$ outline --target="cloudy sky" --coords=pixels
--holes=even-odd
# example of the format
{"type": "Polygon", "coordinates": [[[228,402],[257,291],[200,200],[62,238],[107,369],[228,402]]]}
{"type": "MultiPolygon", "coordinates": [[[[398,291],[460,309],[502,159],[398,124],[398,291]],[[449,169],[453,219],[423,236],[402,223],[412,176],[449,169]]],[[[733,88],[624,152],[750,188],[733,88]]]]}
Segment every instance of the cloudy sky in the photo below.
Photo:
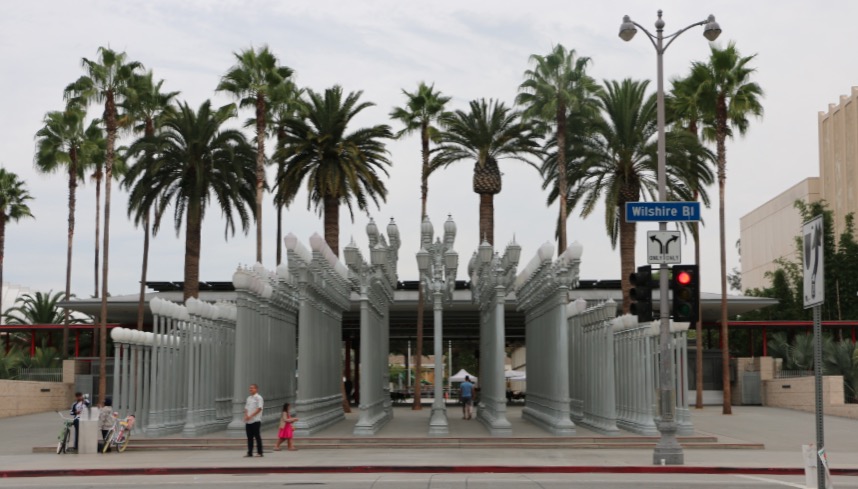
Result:
{"type": "MultiPolygon", "coordinates": [[[[67,205],[66,180],[61,174],[39,175],[33,168],[34,136],[46,112],[63,108],[62,89],[82,74],[81,57],[95,58],[98,46],[109,46],[140,62],[194,108],[208,98],[220,106],[232,100],[213,91],[221,75],[234,63],[233,52],[267,43],[283,64],[295,69],[297,84],[320,91],[337,83],[376,104],[356,121],[361,125],[388,123],[390,108],[404,104],[401,89],[413,90],[422,79],[453,98],[451,108],[465,108],[469,100],[482,97],[512,102],[531,53],[545,54],[558,42],[593,60],[590,72],[596,79],[651,79],[655,89],[656,59],[654,49],[642,34],[626,44],[616,36],[624,13],[645,26],[653,25],[658,7],[664,10],[668,33],[714,13],[723,30],[719,45],[734,39],[743,55],[756,53],[756,78],[766,92],[764,120],[753,122],[747,137],[728,143],[727,218],[728,268],[738,266],[739,218],[804,177],[818,175],[817,114],[858,82],[858,65],[849,57],[858,5],[852,2],[781,2],[713,1],[706,4],[679,1],[511,2],[506,0],[455,2],[358,1],[107,1],[2,2],[0,12],[0,164],[25,179],[35,199],[31,206],[37,218],[10,225],[7,229],[4,274],[5,281],[41,290],[64,289],[67,205]]],[[[524,247],[522,261],[526,263],[541,243],[552,238],[555,208],[546,208],[538,172],[518,162],[501,161],[505,188],[495,199],[496,243],[503,245],[513,237],[524,247]]],[[[419,229],[419,139],[412,137],[389,143],[392,162],[387,203],[370,214],[383,224],[394,216],[403,236],[399,270],[401,279],[415,279],[419,229]]],[[[463,162],[430,177],[429,215],[437,229],[451,212],[459,228],[456,247],[465,262],[477,245],[478,196],[471,191],[472,164],[463,162]]],[[[142,253],[142,232],[126,219],[126,195],[119,190],[112,199],[110,288],[113,295],[137,291],[142,253]]],[[[223,219],[212,209],[204,222],[201,267],[202,281],[230,280],[236,265],[251,263],[255,255],[253,235],[223,239],[223,219]]],[[[569,239],[585,245],[581,274],[584,279],[617,279],[620,273],[619,252],[610,247],[601,208],[585,221],[575,212],[568,222],[569,239]]],[[[72,292],[82,298],[93,294],[95,186],[90,182],[79,188],[73,264],[72,292]]],[[[184,240],[167,224],[152,242],[149,280],[182,280],[184,240]]],[[[699,27],[684,34],[665,54],[666,78],[683,75],[692,61],[706,59],[709,47],[699,27]]],[[[710,189],[714,207],[704,210],[703,253],[703,291],[718,292],[717,187],[710,189]]],[[[284,227],[304,240],[322,229],[320,217],[306,207],[305,195],[285,214],[284,227]]],[[[275,253],[274,213],[268,195],[264,213],[264,266],[273,269],[275,253]]],[[[341,213],[341,245],[352,237],[365,247],[367,217],[359,214],[352,225],[345,210],[341,213]]],[[[646,262],[642,236],[657,225],[639,225],[637,263],[646,262]]],[[[694,260],[691,241],[682,246],[686,263],[694,260]]],[[[92,107],[90,117],[101,113],[92,107]]]]}

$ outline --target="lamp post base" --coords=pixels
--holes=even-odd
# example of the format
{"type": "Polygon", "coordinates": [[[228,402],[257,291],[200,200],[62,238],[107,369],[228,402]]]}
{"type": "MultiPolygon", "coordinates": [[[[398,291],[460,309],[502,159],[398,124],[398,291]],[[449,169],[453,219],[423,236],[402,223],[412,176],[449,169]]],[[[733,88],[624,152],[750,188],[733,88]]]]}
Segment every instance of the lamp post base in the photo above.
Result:
{"type": "Polygon", "coordinates": [[[432,436],[441,436],[449,434],[448,421],[445,407],[433,407],[430,419],[428,434],[432,436]]]}
{"type": "Polygon", "coordinates": [[[677,427],[676,423],[672,421],[670,422],[657,422],[658,428],[661,434],[661,438],[654,449],[653,460],[653,465],[684,465],[684,455],[683,450],[676,437],[677,427]]]}

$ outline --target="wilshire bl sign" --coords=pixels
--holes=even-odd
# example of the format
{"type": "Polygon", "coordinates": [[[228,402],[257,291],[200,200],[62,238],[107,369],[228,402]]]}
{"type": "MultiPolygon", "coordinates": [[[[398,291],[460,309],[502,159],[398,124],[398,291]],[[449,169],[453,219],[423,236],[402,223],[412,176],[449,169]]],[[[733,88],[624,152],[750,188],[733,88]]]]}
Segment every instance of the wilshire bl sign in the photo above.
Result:
{"type": "Polygon", "coordinates": [[[625,206],[627,222],[663,222],[686,221],[700,221],[701,217],[700,202],[627,202],[625,206]]]}

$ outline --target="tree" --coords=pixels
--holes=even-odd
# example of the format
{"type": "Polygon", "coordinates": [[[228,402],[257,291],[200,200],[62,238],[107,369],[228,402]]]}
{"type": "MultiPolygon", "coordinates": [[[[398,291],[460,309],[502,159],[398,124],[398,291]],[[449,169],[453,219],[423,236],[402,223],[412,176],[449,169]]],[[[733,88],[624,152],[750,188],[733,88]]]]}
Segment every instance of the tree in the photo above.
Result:
{"type": "Polygon", "coordinates": [[[479,213],[479,241],[487,240],[490,245],[494,243],[494,219],[493,198],[502,190],[502,183],[498,160],[504,158],[520,161],[537,168],[526,156],[541,157],[542,153],[537,141],[537,134],[521,121],[521,113],[506,107],[503,102],[481,99],[470,101],[470,112],[458,110],[442,118],[443,132],[439,135],[440,146],[433,150],[434,155],[432,163],[433,170],[464,160],[474,160],[473,191],[480,196],[479,213]]]}
{"type": "MultiPolygon", "coordinates": [[[[33,216],[27,202],[33,199],[26,188],[25,183],[14,173],[8,171],[4,168],[0,167],[0,286],[2,286],[3,280],[3,269],[5,254],[5,247],[6,225],[10,222],[17,222],[24,218],[32,218],[33,216]]],[[[2,292],[0,292],[0,313],[2,313],[2,292]]]]}
{"type": "MultiPolygon", "coordinates": [[[[69,300],[71,296],[71,283],[73,243],[75,224],[77,182],[84,180],[85,171],[91,162],[89,156],[95,156],[102,135],[98,127],[99,120],[92,121],[88,129],[84,130],[85,108],[74,102],[70,102],[64,111],[55,111],[47,113],[43,120],[44,125],[36,134],[36,151],[34,162],[37,170],[43,173],[52,173],[64,170],[68,176],[68,212],[67,255],[65,289],[65,299],[69,300]]],[[[61,345],[61,356],[67,358],[69,335],[67,310],[61,345]]]]}
{"type": "Polygon", "coordinates": [[[279,66],[277,58],[269,50],[266,45],[258,50],[251,48],[238,53],[233,53],[237,62],[223,77],[216,90],[230,92],[239,102],[240,107],[253,107],[255,111],[256,133],[256,198],[255,202],[256,230],[256,262],[262,263],[262,197],[265,184],[265,153],[264,142],[266,134],[266,117],[271,99],[271,92],[278,86],[283,84],[294,72],[286,66],[279,66]]]}
{"type": "Polygon", "coordinates": [[[117,104],[123,100],[126,89],[134,76],[143,67],[139,62],[127,61],[125,52],[118,53],[110,48],[99,47],[97,60],[82,59],[82,65],[86,74],[65,88],[65,98],[87,103],[104,103],[104,122],[106,131],[105,166],[105,191],[102,288],[99,334],[100,338],[99,402],[103,402],[106,394],[106,330],[109,264],[109,236],[111,185],[114,169],[116,136],[118,127],[117,118],[117,104]]]}
{"type": "MultiPolygon", "coordinates": [[[[180,92],[162,92],[163,79],[157,82],[153,82],[153,75],[150,71],[143,75],[136,75],[131,82],[122,106],[124,112],[120,122],[121,126],[130,129],[133,133],[140,134],[148,138],[154,137],[156,130],[161,124],[163,119],[170,114],[175,114],[175,107],[171,104],[180,92]]],[[[138,306],[137,329],[143,330],[145,294],[150,238],[150,209],[146,209],[142,219],[134,224],[143,226],[144,233],[143,254],[138,306]]],[[[144,157],[143,161],[152,161],[152,157],[144,157]]]]}
{"type": "Polygon", "coordinates": [[[40,292],[35,292],[35,294],[23,294],[16,299],[15,305],[4,312],[4,316],[8,324],[60,324],[64,322],[64,311],[57,306],[58,302],[63,299],[64,295],[62,292],[56,292],[50,291],[46,293],[40,292]]]}
{"type": "MultiPolygon", "coordinates": [[[[438,129],[433,124],[437,123],[441,118],[447,115],[445,108],[450,99],[434,89],[434,84],[427,86],[424,82],[420,82],[416,91],[412,93],[402,90],[407,99],[406,107],[396,107],[390,112],[390,117],[400,122],[405,126],[397,133],[396,138],[419,131],[421,139],[421,154],[422,158],[421,177],[421,210],[420,223],[427,216],[428,187],[428,178],[431,172],[430,161],[430,140],[438,140],[438,129]]],[[[415,357],[416,373],[417,378],[422,378],[422,362],[417,360],[422,358],[424,315],[425,300],[421,286],[418,290],[416,345],[415,357]]],[[[414,410],[423,409],[420,400],[421,392],[418,388],[415,392],[415,400],[412,405],[414,410]]]]}
{"type": "Polygon", "coordinates": [[[393,137],[388,125],[379,125],[360,128],[349,132],[349,124],[363,110],[375,104],[358,101],[363,92],[350,92],[344,99],[342,87],[335,86],[320,93],[308,89],[298,116],[285,121],[286,134],[278,149],[276,157],[285,160],[285,169],[278,177],[277,185],[282,201],[288,206],[304,184],[308,191],[308,208],[312,205],[323,214],[325,240],[335,254],[339,256],[339,205],[346,204],[353,220],[354,214],[353,203],[362,211],[367,211],[370,200],[378,206],[379,200],[386,201],[387,191],[380,174],[388,175],[386,167],[391,165],[384,141],[393,137]]]}
{"type": "Polygon", "coordinates": [[[199,296],[199,271],[202,222],[209,203],[215,201],[226,220],[225,237],[235,232],[235,213],[243,230],[247,232],[252,215],[254,198],[252,180],[254,169],[255,153],[240,131],[220,127],[234,115],[234,107],[228,106],[212,111],[210,101],[205,101],[196,112],[185,103],[180,105],[176,114],[169,114],[164,117],[161,131],[150,137],[145,136],[132,143],[127,154],[135,160],[126,177],[127,185],[131,188],[128,213],[138,222],[149,209],[154,209],[153,233],[157,233],[166,210],[172,203],[175,228],[178,234],[184,222],[185,229],[184,299],[199,296]]]}
{"type": "MultiPolygon", "coordinates": [[[[763,96],[763,89],[750,79],[756,70],[748,66],[756,55],[742,57],[732,41],[724,50],[712,44],[710,58],[706,63],[695,62],[692,69],[704,70],[705,74],[699,87],[701,94],[702,108],[711,123],[704,127],[704,138],[716,142],[717,174],[719,190],[719,211],[721,283],[721,335],[725,345],[728,343],[727,278],[725,216],[726,153],[725,141],[728,137],[732,138],[735,131],[744,136],[749,126],[748,116],[762,117],[763,109],[760,100],[763,96]]],[[[732,414],[731,389],[729,379],[729,351],[725,348],[722,352],[723,386],[723,414],[732,414]]]]}
{"type": "MultiPolygon", "coordinates": [[[[595,123],[594,135],[589,144],[591,153],[574,177],[579,183],[569,197],[570,209],[582,203],[581,217],[586,217],[593,211],[598,200],[604,195],[606,228],[613,247],[620,243],[621,279],[624,313],[628,313],[630,304],[630,275],[635,269],[634,253],[636,238],[636,223],[626,221],[625,202],[637,202],[645,196],[654,201],[658,196],[657,173],[657,141],[656,98],[654,94],[646,95],[648,82],[626,79],[621,82],[607,81],[598,96],[603,114],[595,123]]],[[[666,179],[668,200],[689,200],[694,192],[688,181],[712,182],[712,174],[702,162],[708,154],[694,136],[685,131],[672,130],[666,136],[666,179]]],[[[708,195],[702,190],[701,196],[708,205],[708,195]]]]}
{"type": "MultiPolygon", "coordinates": [[[[530,61],[534,64],[534,68],[525,71],[525,80],[520,86],[516,102],[525,107],[522,116],[524,121],[533,121],[545,127],[542,132],[553,126],[558,161],[566,162],[567,141],[567,120],[573,113],[587,118],[596,111],[596,102],[594,96],[599,89],[595,80],[586,73],[587,66],[591,61],[589,57],[576,57],[575,49],[567,50],[562,44],[556,44],[548,55],[531,54],[530,61]]],[[[567,218],[567,197],[568,183],[565,164],[557,166],[557,175],[556,182],[559,198],[559,221],[558,256],[565,251],[567,244],[566,222],[567,218]]]]}

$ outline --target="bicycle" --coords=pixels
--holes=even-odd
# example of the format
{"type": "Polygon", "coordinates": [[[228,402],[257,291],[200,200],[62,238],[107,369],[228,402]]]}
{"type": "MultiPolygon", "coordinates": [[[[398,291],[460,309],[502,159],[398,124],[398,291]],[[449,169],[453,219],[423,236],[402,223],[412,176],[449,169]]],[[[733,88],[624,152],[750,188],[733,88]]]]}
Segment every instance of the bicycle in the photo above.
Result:
{"type": "Polygon", "coordinates": [[[57,413],[63,420],[63,426],[58,436],[57,454],[67,453],[68,445],[70,438],[71,429],[74,423],[74,418],[68,418],[63,415],[59,410],[57,413]]]}
{"type": "Polygon", "coordinates": [[[123,453],[127,447],[131,437],[131,431],[134,425],[136,419],[134,415],[129,415],[122,420],[118,420],[118,415],[114,412],[114,424],[108,432],[103,445],[102,452],[107,453],[111,446],[116,446],[118,452],[123,453]]]}

